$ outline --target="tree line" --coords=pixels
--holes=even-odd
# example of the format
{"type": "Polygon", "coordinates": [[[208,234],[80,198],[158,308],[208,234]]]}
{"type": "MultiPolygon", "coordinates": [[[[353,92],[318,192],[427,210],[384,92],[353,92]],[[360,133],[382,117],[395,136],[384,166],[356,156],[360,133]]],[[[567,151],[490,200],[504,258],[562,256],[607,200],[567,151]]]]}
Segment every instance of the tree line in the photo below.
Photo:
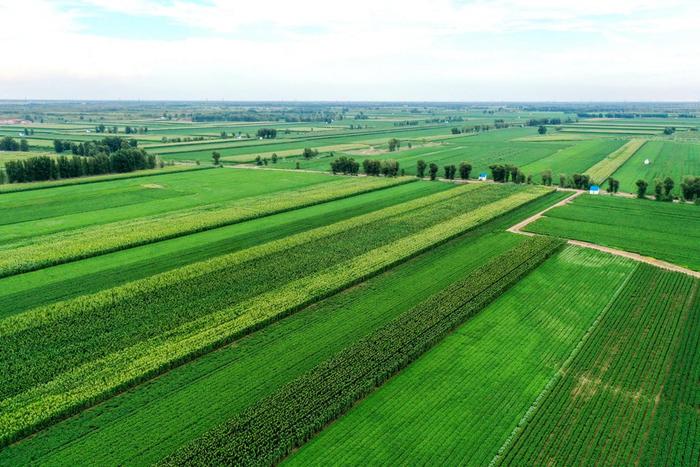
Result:
{"type": "Polygon", "coordinates": [[[25,152],[29,151],[29,146],[27,140],[23,138],[18,142],[13,138],[11,137],[3,137],[0,141],[0,151],[9,151],[13,152],[20,151],[25,152]]]}
{"type": "Polygon", "coordinates": [[[23,160],[9,161],[5,164],[5,174],[9,183],[17,183],[52,180],[110,173],[122,173],[137,170],[156,168],[157,160],[155,156],[147,154],[143,149],[138,149],[135,141],[117,137],[107,137],[100,141],[82,143],[78,144],[57,140],[53,141],[58,153],[68,150],[74,153],[72,157],[61,155],[57,157],[43,156],[31,157],[23,160]]]}

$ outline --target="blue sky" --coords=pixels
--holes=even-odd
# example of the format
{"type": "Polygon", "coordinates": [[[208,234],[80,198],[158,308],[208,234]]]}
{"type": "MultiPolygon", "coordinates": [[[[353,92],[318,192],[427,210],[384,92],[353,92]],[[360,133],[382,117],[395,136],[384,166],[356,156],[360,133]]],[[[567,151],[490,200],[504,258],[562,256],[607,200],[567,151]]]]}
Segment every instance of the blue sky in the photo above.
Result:
{"type": "Polygon", "coordinates": [[[0,98],[150,99],[345,100],[700,100],[700,65],[695,51],[700,40],[700,1],[596,0],[585,1],[521,0],[458,1],[358,0],[342,3],[313,0],[252,2],[165,0],[0,0],[0,12],[4,25],[0,32],[5,62],[14,65],[0,74],[0,98]]]}

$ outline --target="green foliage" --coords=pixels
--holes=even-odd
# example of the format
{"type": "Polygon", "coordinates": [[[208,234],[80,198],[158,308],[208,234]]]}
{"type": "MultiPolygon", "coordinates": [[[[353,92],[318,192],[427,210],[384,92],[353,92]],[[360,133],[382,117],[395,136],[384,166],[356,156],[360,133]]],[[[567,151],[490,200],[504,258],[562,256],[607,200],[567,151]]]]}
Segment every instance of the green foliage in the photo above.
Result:
{"type": "Polygon", "coordinates": [[[141,245],[202,231],[297,208],[346,197],[412,181],[403,179],[389,180],[371,180],[354,178],[319,186],[312,186],[280,196],[276,194],[249,198],[244,202],[231,202],[179,211],[171,216],[160,215],[119,222],[48,236],[43,236],[33,244],[16,248],[0,257],[0,277],[11,275],[141,245]]]}
{"type": "Polygon", "coordinates": [[[512,250],[502,253],[463,280],[445,289],[397,318],[393,321],[297,379],[220,427],[209,432],[166,459],[162,465],[179,465],[187,463],[237,464],[244,465],[275,463],[306,440],[321,427],[344,412],[357,400],[417,358],[455,327],[473,316],[525,274],[536,267],[563,244],[557,240],[534,237],[512,250]]]}
{"type": "Polygon", "coordinates": [[[698,392],[688,389],[697,383],[697,362],[700,355],[698,340],[700,333],[700,300],[697,294],[700,281],[689,276],[641,264],[601,317],[576,353],[545,394],[497,465],[525,464],[540,465],[554,462],[563,465],[583,464],[594,465],[603,462],[610,465],[623,465],[635,458],[640,465],[691,465],[700,447],[700,439],[695,436],[697,413],[694,403],[698,392]],[[622,427],[616,422],[623,419],[630,421],[622,427]]]}
{"type": "Polygon", "coordinates": [[[543,218],[527,226],[526,230],[536,233],[552,235],[595,243],[621,249],[664,260],[700,271],[700,213],[695,206],[676,203],[649,203],[642,200],[612,197],[581,196],[566,205],[548,211],[543,218]]]}

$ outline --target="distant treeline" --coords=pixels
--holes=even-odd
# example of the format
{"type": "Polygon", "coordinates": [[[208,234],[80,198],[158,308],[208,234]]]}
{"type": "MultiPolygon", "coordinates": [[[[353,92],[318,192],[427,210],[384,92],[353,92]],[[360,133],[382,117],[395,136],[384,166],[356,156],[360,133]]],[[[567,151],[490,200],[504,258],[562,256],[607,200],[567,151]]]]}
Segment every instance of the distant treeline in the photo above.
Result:
{"type": "Polygon", "coordinates": [[[73,151],[75,155],[69,157],[61,155],[57,157],[43,156],[32,157],[23,160],[9,161],[4,165],[8,183],[17,183],[63,179],[91,175],[98,175],[112,173],[123,173],[138,170],[155,168],[157,164],[156,156],[147,154],[143,149],[136,148],[135,141],[130,141],[117,137],[109,137],[99,141],[76,144],[55,140],[55,147],[59,153],[67,149],[73,151]]]}
{"type": "MultiPolygon", "coordinates": [[[[669,118],[671,114],[665,113],[594,113],[582,112],[576,114],[580,118],[618,118],[623,119],[646,118],[669,118]]],[[[682,114],[687,118],[694,118],[696,115],[688,114],[682,114]]]]}
{"type": "Polygon", "coordinates": [[[192,122],[216,122],[220,121],[237,122],[283,121],[286,122],[321,122],[332,123],[330,122],[344,119],[344,113],[328,110],[305,110],[301,109],[292,111],[259,111],[255,109],[249,109],[238,111],[225,111],[201,113],[192,113],[192,122]]]}
{"type": "Polygon", "coordinates": [[[29,150],[28,143],[26,139],[22,139],[18,142],[11,137],[3,137],[0,141],[0,151],[23,151],[25,152],[29,150]]]}

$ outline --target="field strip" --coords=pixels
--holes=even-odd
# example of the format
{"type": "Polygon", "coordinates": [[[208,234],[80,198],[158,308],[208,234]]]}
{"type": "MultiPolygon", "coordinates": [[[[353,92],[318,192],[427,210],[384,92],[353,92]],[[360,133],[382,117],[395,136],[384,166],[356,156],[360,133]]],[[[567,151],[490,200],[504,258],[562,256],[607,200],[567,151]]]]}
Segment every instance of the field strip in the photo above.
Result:
{"type": "MultiPolygon", "coordinates": [[[[654,266],[665,269],[686,274],[695,277],[700,278],[700,272],[677,265],[669,262],[623,250],[609,247],[593,243],[571,239],[566,239],[568,244],[591,249],[623,257],[654,266]]],[[[561,201],[551,206],[507,229],[508,232],[529,236],[539,235],[535,233],[523,231],[522,229],[541,218],[549,210],[566,205],[577,197],[586,192],[582,190],[575,193],[561,201]]]]}
{"type": "Polygon", "coordinates": [[[567,204],[577,197],[583,194],[585,191],[577,191],[570,196],[556,203],[520,222],[507,229],[508,232],[510,232],[529,236],[533,236],[537,234],[521,230],[525,227],[531,223],[541,218],[548,211],[557,207],[563,206],[567,204]]]}
{"type": "MultiPolygon", "coordinates": [[[[351,259],[293,281],[280,288],[237,303],[232,306],[188,322],[160,335],[138,343],[133,346],[71,369],[45,384],[41,384],[0,402],[0,445],[10,442],[54,421],[106,398],[122,390],[215,349],[315,302],[399,264],[437,245],[448,241],[483,223],[519,206],[543,196],[552,190],[531,188],[483,206],[351,259]]],[[[7,326],[4,332],[13,332],[16,325],[7,326]]],[[[31,322],[24,322],[24,326],[33,326],[31,322]]]]}
{"type": "Polygon", "coordinates": [[[177,212],[89,227],[34,238],[30,244],[13,248],[7,245],[0,260],[0,278],[120,250],[228,225],[243,221],[335,200],[405,183],[415,182],[414,178],[347,178],[340,181],[287,192],[278,192],[242,199],[226,204],[200,206],[177,212]]]}
{"type": "Polygon", "coordinates": [[[629,142],[610,154],[605,158],[585,171],[591,178],[595,182],[602,183],[634,155],[647,141],[646,139],[631,139],[629,142]]]}
{"type": "Polygon", "coordinates": [[[623,250],[608,247],[588,242],[570,239],[566,243],[586,248],[593,249],[607,253],[627,258],[668,270],[683,273],[700,279],[700,272],[682,267],[675,264],[623,250]]]}
{"type": "Polygon", "coordinates": [[[164,460],[161,465],[179,465],[209,463],[221,465],[255,465],[274,464],[321,429],[328,423],[347,411],[353,403],[367,394],[415,360],[457,326],[474,315],[560,248],[562,244],[557,240],[538,238],[531,239],[493,258],[466,278],[437,293],[386,325],[290,383],[235,417],[185,446],[164,460]]]}
{"type": "Polygon", "coordinates": [[[574,348],[568,357],[555,374],[539,394],[513,431],[498,451],[496,455],[489,464],[489,467],[493,467],[499,464],[503,455],[512,445],[517,436],[521,433],[527,424],[538,409],[544,399],[551,391],[560,379],[564,377],[572,363],[590,337],[598,326],[603,317],[607,313],[630,280],[638,266],[630,271],[602,310],[574,348]]]}

